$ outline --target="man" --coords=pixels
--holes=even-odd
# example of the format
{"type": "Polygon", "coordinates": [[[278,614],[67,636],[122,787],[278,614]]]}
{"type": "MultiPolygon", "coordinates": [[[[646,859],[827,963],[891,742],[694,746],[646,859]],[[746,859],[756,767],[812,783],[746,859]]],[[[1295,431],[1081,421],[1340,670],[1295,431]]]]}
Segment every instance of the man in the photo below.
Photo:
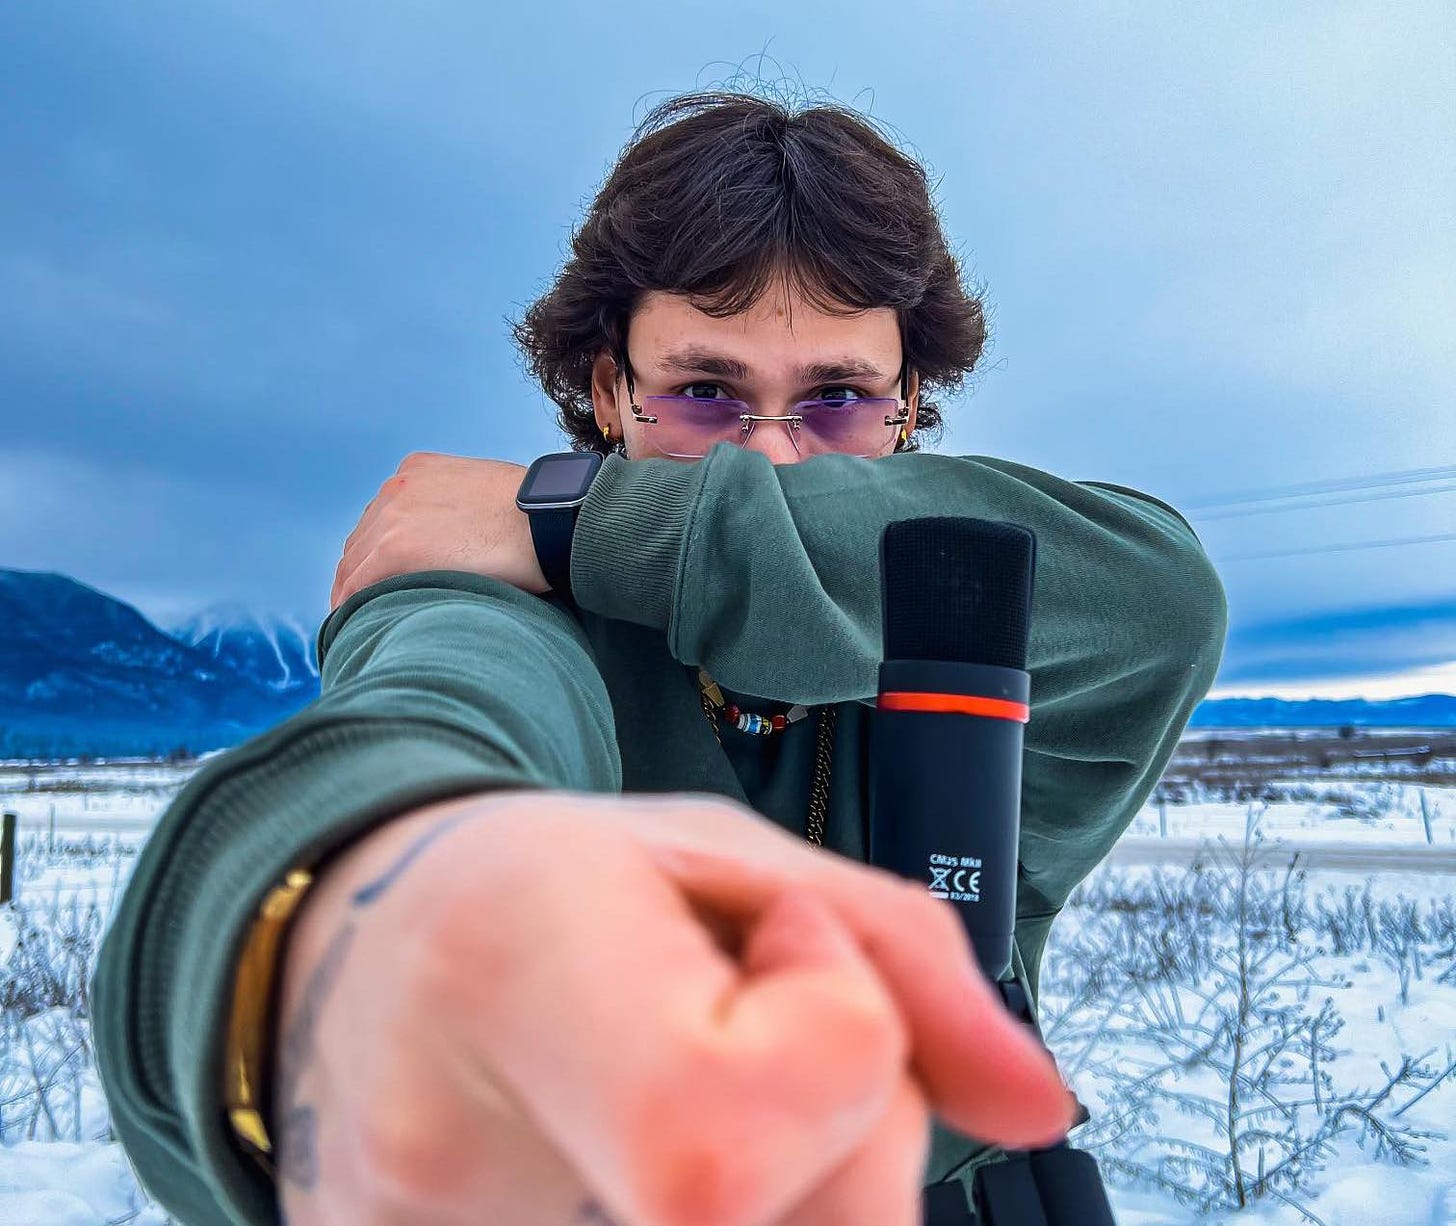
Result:
{"type": "Polygon", "coordinates": [[[517,496],[526,469],[502,461],[410,456],[371,504],[345,549],[319,645],[324,690],[316,704],[198,771],[160,820],[108,932],[94,987],[98,1058],[118,1130],[147,1189],[186,1222],[390,1222],[915,1224],[921,1188],[1066,1133],[1075,1106],[1048,1059],[980,977],[957,921],[923,890],[863,865],[867,735],[880,657],[877,543],[887,523],[932,514],[1008,519],[1037,534],[1014,969],[1034,998],[1050,922],[1143,804],[1218,668],[1227,620],[1223,587],[1186,520],[1152,496],[986,457],[919,454],[915,436],[940,422],[923,389],[954,386],[978,361],[985,333],[979,300],[963,291],[919,168],[850,112],[822,106],[796,116],[751,95],[690,95],[658,107],[601,190],[558,281],[515,331],[577,450],[605,453],[551,583],[517,496]],[[279,974],[276,1009],[259,1021],[270,970],[279,974]]]}

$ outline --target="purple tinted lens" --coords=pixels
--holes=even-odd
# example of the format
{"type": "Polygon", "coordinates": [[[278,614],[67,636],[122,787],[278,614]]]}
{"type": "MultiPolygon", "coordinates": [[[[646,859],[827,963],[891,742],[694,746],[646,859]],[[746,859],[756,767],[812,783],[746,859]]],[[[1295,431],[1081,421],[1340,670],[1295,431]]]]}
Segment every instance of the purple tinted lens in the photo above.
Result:
{"type": "Polygon", "coordinates": [[[877,455],[885,451],[894,438],[897,427],[886,422],[886,417],[895,417],[899,402],[891,398],[862,398],[857,400],[808,402],[799,406],[797,410],[804,420],[803,432],[822,450],[859,455],[877,455]]]}
{"type": "Polygon", "coordinates": [[[729,399],[680,396],[647,396],[643,398],[646,415],[658,419],[645,428],[654,448],[668,456],[689,457],[704,457],[714,444],[721,441],[740,442],[744,436],[741,415],[752,411],[742,402],[729,399]]]}
{"type": "MultiPolygon", "coordinates": [[[[802,422],[791,429],[796,446],[805,454],[832,451],[873,457],[887,452],[899,427],[885,422],[896,415],[900,403],[892,398],[862,398],[851,400],[820,400],[799,403],[793,410],[802,422]]],[[[644,396],[645,413],[658,419],[646,428],[655,448],[669,456],[704,457],[718,441],[741,443],[745,440],[743,415],[754,412],[745,402],[723,398],[703,398],[683,396],[644,396]]],[[[752,428],[782,429],[787,427],[771,421],[752,421],[752,428]]]]}

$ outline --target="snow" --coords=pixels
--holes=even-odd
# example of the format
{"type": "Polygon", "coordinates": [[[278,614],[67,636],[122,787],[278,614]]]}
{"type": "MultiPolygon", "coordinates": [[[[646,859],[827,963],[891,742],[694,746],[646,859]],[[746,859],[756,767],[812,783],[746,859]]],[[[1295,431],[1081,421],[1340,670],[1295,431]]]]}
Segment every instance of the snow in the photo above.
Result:
{"type": "Polygon", "coordinates": [[[0,1221],[9,1226],[88,1226],[125,1219],[133,1226],[162,1226],[171,1219],[162,1209],[145,1202],[119,1144],[53,1141],[21,1141],[0,1152],[0,1221]]]}
{"type": "MultiPolygon", "coordinates": [[[[7,1226],[62,1226],[107,1223],[160,1226],[170,1220],[139,1188],[119,1144],[109,1136],[109,1118],[80,1022],[65,1004],[28,1010],[20,1021],[7,1008],[0,1031],[0,1097],[25,1107],[0,1105],[0,1222],[7,1226]],[[44,1110],[28,1107],[42,1078],[51,1086],[44,1110]]],[[[22,908],[33,922],[84,932],[92,902],[102,924],[156,817],[197,765],[150,762],[45,767],[0,763],[0,808],[19,813],[16,906],[0,907],[0,1000],[21,996],[36,967],[34,941],[18,945],[22,908]]],[[[1401,1165],[1361,1144],[1353,1128],[1336,1137],[1332,1156],[1290,1204],[1269,1195],[1236,1212],[1201,1212],[1162,1190],[1107,1176],[1110,1197],[1121,1226],[1182,1226],[1257,1223],[1261,1226],[1456,1226],[1456,1079],[1452,1075],[1392,1120],[1427,1132],[1423,1164],[1401,1165]]],[[[1424,908],[1451,904],[1453,874],[1421,868],[1422,852],[1456,846],[1456,791],[1425,787],[1432,843],[1421,815],[1419,786],[1346,780],[1358,816],[1342,816],[1329,803],[1167,805],[1165,816],[1169,839],[1221,838],[1234,855],[1251,820],[1262,835],[1293,847],[1332,844],[1405,854],[1397,867],[1374,873],[1324,869],[1308,872],[1307,894],[1332,906],[1350,891],[1379,903],[1409,900],[1424,908]]],[[[1456,1056],[1456,974],[1438,983],[1456,950],[1426,960],[1402,1003],[1397,965],[1365,948],[1341,957],[1310,943],[1311,971],[1332,985],[1311,993],[1302,1009],[1312,1016],[1327,995],[1345,1023],[1334,1037],[1332,1073],[1344,1087],[1378,1088],[1403,1056],[1426,1056],[1434,1066],[1456,1056]]],[[[1049,1040],[1064,1074],[1098,1121],[1111,1083],[1106,1071],[1167,1057],[1149,1046],[1150,1034],[1116,1022],[1094,1047],[1098,1057],[1071,1071],[1082,1010],[1073,1010],[1067,1030],[1049,1040]]],[[[1055,924],[1043,966],[1046,1022],[1061,1006],[1055,990],[1081,973],[1072,950],[1108,916],[1094,906],[1070,905],[1055,924]]],[[[1188,865],[1170,860],[1168,866],[1108,863],[1083,888],[1118,880],[1124,890],[1155,879],[1177,880],[1188,865]]],[[[1157,1126],[1162,1134],[1216,1147],[1216,1130],[1209,1120],[1163,1108],[1157,1126]]],[[[1217,1072],[1199,1067],[1179,1075],[1178,1093],[1218,1096],[1217,1072]]],[[[1159,811],[1151,803],[1136,819],[1126,837],[1143,845],[1159,840],[1159,811]]],[[[74,978],[58,938],[44,968],[65,983],[74,978]]],[[[1220,930],[1210,946],[1222,957],[1234,946],[1233,935],[1220,930]]],[[[1181,987],[1176,995],[1190,1017],[1199,1004],[1196,993],[1181,987]]],[[[1096,1152],[1100,1161],[1120,1145],[1133,1154],[1132,1133],[1096,1152]]]]}
{"type": "Polygon", "coordinates": [[[263,643],[272,654],[277,667],[277,675],[267,679],[267,684],[277,689],[285,689],[318,677],[317,665],[313,657],[314,632],[309,627],[317,624],[317,620],[301,616],[260,611],[236,601],[215,603],[167,630],[174,637],[218,660],[231,642],[242,637],[263,643]],[[295,665],[302,667],[303,676],[295,675],[295,665]]]}
{"type": "MultiPolygon", "coordinates": [[[[1409,783],[1363,783],[1353,778],[1322,785],[1320,790],[1348,794],[1355,808],[1369,810],[1371,817],[1343,816],[1337,803],[1256,803],[1257,828],[1270,838],[1281,838],[1291,842],[1334,842],[1388,847],[1426,845],[1426,835],[1421,813],[1421,797],[1424,792],[1435,846],[1456,847],[1456,791],[1409,783]]],[[[1233,841],[1241,841],[1249,812],[1249,803],[1198,802],[1165,807],[1167,836],[1217,837],[1221,835],[1233,841]]],[[[1124,837],[1159,836],[1159,808],[1150,802],[1133,821],[1124,837]]],[[[1310,785],[1310,779],[1275,781],[1273,785],[1310,785]]]]}
{"type": "MultiPolygon", "coordinates": [[[[1347,1136],[1312,1193],[1298,1198],[1304,1212],[1271,1198],[1236,1213],[1206,1214],[1172,1203],[1164,1195],[1108,1183],[1111,1203],[1121,1226],[1192,1226],[1193,1222],[1224,1226],[1253,1222],[1268,1226],[1289,1226],[1316,1221],[1332,1226],[1456,1226],[1456,1076],[1451,1076],[1394,1121],[1437,1134],[1424,1142],[1426,1166],[1399,1166],[1375,1159],[1347,1136]]],[[[1313,961],[1319,975],[1347,983],[1328,991],[1345,1023],[1333,1042],[1339,1055],[1335,1065],[1342,1083],[1372,1088],[1385,1084],[1382,1065],[1398,1065],[1401,1055],[1425,1056],[1442,1068],[1456,1053],[1456,985],[1435,982],[1441,966],[1427,970],[1425,979],[1411,983],[1408,1002],[1401,1003],[1396,969],[1364,953],[1350,958],[1320,957],[1313,961]]],[[[1162,1062],[1170,1054],[1161,1050],[1146,1051],[1133,1030],[1121,1034],[1112,1026],[1104,1042],[1109,1057],[1129,1076],[1135,1068],[1162,1062]]],[[[1397,888],[1375,879],[1374,897],[1450,897],[1451,880],[1413,874],[1397,888]]],[[[1160,1121],[1166,1133],[1217,1148],[1220,1140],[1204,1121],[1165,1112],[1160,1121]]],[[[1081,915],[1072,907],[1059,919],[1043,963],[1043,976],[1055,981],[1058,951],[1072,943],[1081,915]]],[[[1068,1071],[1060,1045],[1054,1036],[1050,1044],[1070,1085],[1098,1119],[1102,1079],[1068,1071]]],[[[1218,1100],[1227,1093],[1227,1083],[1202,1068],[1177,1078],[1178,1092],[1218,1100]]],[[[1348,888],[1362,890],[1368,878],[1354,874],[1320,874],[1310,894],[1335,899],[1348,888]]],[[[1184,995],[1181,1003],[1187,1017],[1195,1017],[1199,999],[1184,995]]],[[[1086,1139],[1073,1136],[1073,1143],[1086,1147],[1086,1139]]]]}

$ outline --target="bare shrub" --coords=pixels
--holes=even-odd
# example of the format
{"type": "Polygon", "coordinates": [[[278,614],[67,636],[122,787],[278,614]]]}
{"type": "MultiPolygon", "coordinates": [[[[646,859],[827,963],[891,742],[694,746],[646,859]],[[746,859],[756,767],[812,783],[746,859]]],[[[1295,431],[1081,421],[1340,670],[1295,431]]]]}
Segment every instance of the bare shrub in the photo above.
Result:
{"type": "Polygon", "coordinates": [[[64,902],[54,899],[42,904],[11,903],[8,910],[17,935],[8,962],[0,972],[0,1143],[10,1144],[20,1140],[83,1140],[81,1104],[82,1074],[92,1066],[88,987],[103,923],[96,902],[73,899],[64,902]]]}
{"type": "Polygon", "coordinates": [[[1042,992],[1042,1026],[1064,1075],[1093,1082],[1104,1105],[1078,1133],[1077,1144],[1094,1152],[1110,1181],[1162,1192],[1205,1213],[1244,1206],[1267,1196],[1286,1202],[1317,1222],[1297,1201],[1334,1156],[1336,1139],[1349,1135],[1379,1158],[1402,1164],[1424,1162],[1425,1140],[1438,1134],[1413,1128],[1399,1116],[1456,1068],[1451,1051],[1440,1064],[1428,1063],[1432,1052],[1381,1065],[1385,1081],[1365,1088],[1340,1075],[1337,1037],[1346,1024],[1330,991],[1350,987],[1348,978],[1320,973],[1315,964],[1329,946],[1332,954],[1371,950],[1414,977],[1449,954],[1453,908],[1448,899],[1424,912],[1405,899],[1383,904],[1352,890],[1339,906],[1311,905],[1296,853],[1281,870],[1254,867],[1263,841],[1253,809],[1241,848],[1206,844],[1181,878],[1159,869],[1143,880],[1106,868],[1087,879],[1069,901],[1079,924],[1047,960],[1042,992]],[[1173,1116],[1191,1122],[1173,1129],[1173,1116]]]}

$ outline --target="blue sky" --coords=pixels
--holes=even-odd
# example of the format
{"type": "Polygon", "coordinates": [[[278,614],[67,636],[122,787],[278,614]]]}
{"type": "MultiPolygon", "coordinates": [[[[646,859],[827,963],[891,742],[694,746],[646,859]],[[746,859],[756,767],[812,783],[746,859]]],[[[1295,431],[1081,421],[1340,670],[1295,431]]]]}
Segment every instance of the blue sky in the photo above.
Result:
{"type": "Polygon", "coordinates": [[[982,371],[948,407],[942,452],[1003,456],[1072,478],[1131,484],[1180,506],[1193,521],[1229,590],[1232,630],[1215,693],[1386,695],[1456,689],[1456,165],[1456,11],[1449,3],[1248,5],[741,3],[694,10],[671,4],[237,3],[83,6],[61,0],[0,9],[0,565],[59,570],[130,600],[164,624],[213,601],[237,599],[319,620],[343,540],[380,483],[410,449],[444,450],[523,462],[562,445],[546,397],[523,373],[505,323],[550,284],[578,218],[646,109],[673,92],[735,83],[820,92],[882,120],[929,169],[950,241],[986,298],[994,335],[982,371]],[[1316,494],[1229,506],[1231,500],[1308,485],[1316,494]]]}

